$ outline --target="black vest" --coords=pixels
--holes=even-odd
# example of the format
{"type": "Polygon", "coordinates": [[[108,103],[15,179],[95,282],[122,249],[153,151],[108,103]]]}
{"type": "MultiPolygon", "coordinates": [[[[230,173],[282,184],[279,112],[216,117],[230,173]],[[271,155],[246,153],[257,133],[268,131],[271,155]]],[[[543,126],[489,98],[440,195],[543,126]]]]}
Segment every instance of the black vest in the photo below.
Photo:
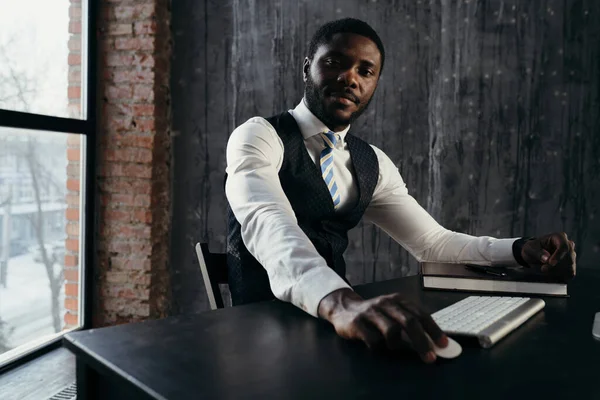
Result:
{"type": "MultiPolygon", "coordinates": [[[[352,209],[342,214],[335,214],[333,201],[322,177],[320,169],[312,160],[306,149],[303,137],[295,120],[291,114],[286,112],[266,119],[276,130],[284,145],[284,155],[279,177],[284,191],[291,204],[300,227],[315,246],[318,252],[326,261],[328,266],[345,279],[345,263],[343,254],[348,245],[347,232],[358,224],[371,200],[379,175],[379,168],[377,156],[369,144],[350,134],[345,135],[358,185],[359,199],[352,209]]],[[[266,271],[248,251],[242,241],[240,225],[229,206],[228,211],[228,231],[227,256],[229,283],[233,305],[274,299],[266,271]]]]}

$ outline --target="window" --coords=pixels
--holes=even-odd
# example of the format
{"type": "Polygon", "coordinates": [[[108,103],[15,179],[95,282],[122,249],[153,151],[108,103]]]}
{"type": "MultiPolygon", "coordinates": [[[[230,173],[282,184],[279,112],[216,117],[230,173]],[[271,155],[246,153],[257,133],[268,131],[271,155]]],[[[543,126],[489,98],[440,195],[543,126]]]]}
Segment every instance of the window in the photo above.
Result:
{"type": "Polygon", "coordinates": [[[86,0],[31,0],[27,2],[0,0],[0,131],[0,370],[8,368],[58,345],[64,332],[89,326],[89,274],[85,273],[91,264],[94,196],[93,190],[95,134],[95,57],[94,26],[94,18],[86,0]]]}
{"type": "Polygon", "coordinates": [[[68,82],[73,79],[81,81],[80,70],[74,67],[81,64],[81,54],[69,50],[81,49],[81,18],[70,18],[77,15],[81,9],[76,1],[72,8],[69,0],[46,1],[36,0],[21,2],[10,0],[0,0],[0,83],[0,105],[3,109],[63,117],[82,118],[81,108],[68,106],[70,100],[80,100],[74,85],[67,90],[68,82]]]}

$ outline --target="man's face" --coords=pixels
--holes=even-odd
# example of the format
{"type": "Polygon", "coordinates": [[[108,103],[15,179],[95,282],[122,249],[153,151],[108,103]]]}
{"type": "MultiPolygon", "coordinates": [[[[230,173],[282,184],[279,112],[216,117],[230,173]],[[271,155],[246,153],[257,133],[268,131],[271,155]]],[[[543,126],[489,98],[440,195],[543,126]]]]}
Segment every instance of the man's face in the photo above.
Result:
{"type": "Polygon", "coordinates": [[[339,33],[334,35],[328,43],[320,45],[314,55],[312,61],[306,58],[304,64],[305,98],[309,109],[324,123],[332,130],[337,131],[342,130],[365,111],[375,91],[379,77],[381,65],[381,55],[377,46],[372,40],[360,35],[348,33],[339,33]]]}

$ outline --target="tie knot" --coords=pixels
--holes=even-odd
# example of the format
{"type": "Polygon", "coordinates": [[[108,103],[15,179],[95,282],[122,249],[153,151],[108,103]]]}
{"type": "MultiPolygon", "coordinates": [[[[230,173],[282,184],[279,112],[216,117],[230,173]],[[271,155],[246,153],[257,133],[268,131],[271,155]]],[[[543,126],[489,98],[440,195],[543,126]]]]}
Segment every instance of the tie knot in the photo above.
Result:
{"type": "Polygon", "coordinates": [[[321,137],[322,137],[326,147],[333,148],[334,148],[337,142],[336,135],[331,131],[327,131],[329,132],[323,132],[321,133],[321,137]]]}

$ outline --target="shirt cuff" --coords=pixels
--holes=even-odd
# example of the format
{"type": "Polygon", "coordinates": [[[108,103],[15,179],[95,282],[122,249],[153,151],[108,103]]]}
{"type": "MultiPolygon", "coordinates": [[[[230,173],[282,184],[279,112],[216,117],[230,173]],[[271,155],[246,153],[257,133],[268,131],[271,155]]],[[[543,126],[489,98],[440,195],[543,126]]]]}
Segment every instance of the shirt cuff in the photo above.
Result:
{"type": "Polygon", "coordinates": [[[533,237],[526,237],[518,239],[513,243],[512,249],[514,258],[520,266],[530,267],[525,261],[522,257],[522,250],[524,245],[527,241],[532,240],[535,238],[533,237]]]}
{"type": "Polygon", "coordinates": [[[504,264],[508,263],[513,264],[517,262],[513,254],[513,244],[518,238],[511,238],[509,239],[497,239],[492,242],[490,246],[490,260],[492,264],[504,264]]]}
{"type": "Polygon", "coordinates": [[[351,288],[349,284],[344,281],[335,271],[328,267],[318,267],[312,269],[304,274],[300,280],[295,284],[292,290],[292,303],[305,311],[311,315],[318,318],[318,307],[322,299],[334,291],[344,288],[351,288]]]}

